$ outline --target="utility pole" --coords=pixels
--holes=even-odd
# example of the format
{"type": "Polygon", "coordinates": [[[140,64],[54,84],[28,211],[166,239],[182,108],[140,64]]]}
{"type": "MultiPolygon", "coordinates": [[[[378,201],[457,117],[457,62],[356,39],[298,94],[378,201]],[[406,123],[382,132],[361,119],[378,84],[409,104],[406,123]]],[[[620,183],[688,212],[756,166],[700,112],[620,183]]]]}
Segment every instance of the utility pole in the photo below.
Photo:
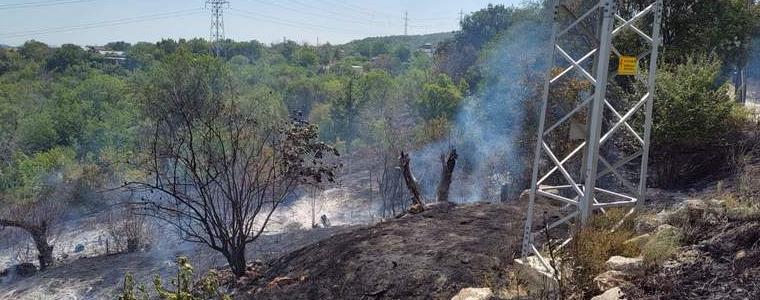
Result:
{"type": "Polygon", "coordinates": [[[211,20],[210,39],[212,46],[213,51],[216,56],[221,56],[221,47],[220,42],[225,39],[224,18],[224,10],[229,8],[229,1],[225,0],[206,0],[206,8],[211,10],[212,17],[211,20]]]}
{"type": "Polygon", "coordinates": [[[461,9],[460,8],[459,16],[459,20],[460,24],[463,22],[464,14],[463,10],[461,9]]]}
{"type": "Polygon", "coordinates": [[[404,20],[405,21],[404,26],[404,34],[405,36],[408,35],[408,11],[405,11],[404,20]]]}

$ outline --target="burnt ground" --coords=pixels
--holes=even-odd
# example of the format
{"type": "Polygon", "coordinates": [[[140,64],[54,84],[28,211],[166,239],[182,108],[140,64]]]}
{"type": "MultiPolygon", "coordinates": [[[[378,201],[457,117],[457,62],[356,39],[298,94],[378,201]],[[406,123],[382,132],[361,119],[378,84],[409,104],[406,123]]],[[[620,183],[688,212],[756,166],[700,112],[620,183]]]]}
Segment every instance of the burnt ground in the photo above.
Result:
{"type": "MultiPolygon", "coordinates": [[[[176,275],[175,256],[188,256],[193,266],[200,270],[224,264],[224,260],[216,253],[200,245],[184,244],[179,241],[172,240],[167,243],[173,244],[175,248],[131,253],[104,255],[77,258],[65,263],[61,263],[46,271],[29,278],[20,279],[7,283],[8,278],[0,277],[0,299],[115,299],[122,286],[125,274],[128,272],[134,275],[138,283],[145,284],[150,290],[153,277],[158,274],[164,278],[171,278],[176,275]]],[[[328,228],[318,228],[310,230],[298,230],[278,234],[262,236],[249,250],[250,260],[260,259],[264,261],[290,252],[335,234],[350,231],[354,227],[342,226],[336,226],[328,228]]]]}
{"type": "Polygon", "coordinates": [[[449,299],[463,288],[486,286],[501,279],[512,264],[512,260],[519,250],[523,223],[523,210],[518,205],[492,204],[481,203],[461,206],[432,206],[421,214],[408,216],[374,226],[336,235],[286,255],[272,262],[262,277],[253,284],[239,289],[238,299],[449,299]]]}
{"type": "Polygon", "coordinates": [[[635,299],[760,299],[760,221],[729,221],[704,232],[705,239],[693,245],[686,246],[677,257],[658,270],[648,275],[639,277],[626,292],[635,299]]]}

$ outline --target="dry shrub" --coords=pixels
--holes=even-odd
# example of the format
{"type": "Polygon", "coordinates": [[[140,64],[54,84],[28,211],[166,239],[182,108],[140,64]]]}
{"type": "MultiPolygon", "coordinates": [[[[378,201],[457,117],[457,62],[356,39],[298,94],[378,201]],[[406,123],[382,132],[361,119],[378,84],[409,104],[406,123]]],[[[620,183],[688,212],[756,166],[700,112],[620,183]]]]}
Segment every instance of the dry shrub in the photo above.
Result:
{"type": "Polygon", "coordinates": [[[599,292],[593,283],[593,278],[605,271],[605,263],[610,257],[615,256],[635,257],[639,255],[639,248],[633,243],[623,243],[635,236],[633,216],[624,217],[628,212],[621,209],[613,209],[604,214],[596,215],[590,219],[588,225],[576,230],[573,241],[569,244],[563,259],[568,265],[571,270],[571,275],[568,279],[575,290],[575,294],[586,295],[592,295],[599,292]]]}
{"type": "MultiPolygon", "coordinates": [[[[125,251],[129,253],[135,252],[146,246],[150,245],[151,241],[151,231],[150,224],[145,215],[139,213],[139,209],[133,205],[129,205],[120,209],[110,211],[107,216],[106,225],[106,229],[110,238],[111,242],[109,246],[113,244],[113,249],[117,251],[125,251]]],[[[110,248],[106,250],[110,253],[110,248]]]]}

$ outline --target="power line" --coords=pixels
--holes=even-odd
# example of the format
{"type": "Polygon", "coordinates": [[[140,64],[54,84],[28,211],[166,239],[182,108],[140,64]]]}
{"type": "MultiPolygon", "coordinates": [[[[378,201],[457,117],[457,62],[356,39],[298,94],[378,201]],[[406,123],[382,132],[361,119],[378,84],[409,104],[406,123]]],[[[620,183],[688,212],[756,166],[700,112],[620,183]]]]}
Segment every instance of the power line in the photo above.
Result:
{"type": "Polygon", "coordinates": [[[31,30],[12,32],[4,33],[0,33],[0,36],[7,38],[21,37],[31,35],[35,35],[55,33],[90,29],[106,27],[127,24],[144,22],[170,18],[186,16],[203,13],[203,9],[190,9],[171,12],[147,15],[113,20],[96,22],[70,26],[54,27],[31,30]]]}
{"type": "MultiPolygon", "coordinates": [[[[358,24],[375,27],[380,25],[383,26],[388,26],[391,22],[385,22],[362,19],[351,18],[351,19],[335,17],[334,15],[327,15],[309,10],[301,10],[281,4],[281,3],[265,1],[261,0],[254,0],[257,2],[271,6],[277,7],[285,10],[301,14],[324,18],[335,21],[338,21],[355,25],[358,24]]],[[[334,14],[336,12],[331,12],[334,14]]]]}
{"type": "Polygon", "coordinates": [[[397,13],[384,11],[377,9],[367,9],[363,7],[354,5],[350,3],[341,1],[334,0],[329,2],[333,3],[335,5],[343,6],[343,7],[371,16],[375,16],[379,14],[382,14],[394,19],[398,17],[397,13]]]}
{"type": "MultiPolygon", "coordinates": [[[[291,27],[302,29],[305,27],[308,29],[318,28],[322,30],[326,30],[350,34],[366,34],[366,33],[355,31],[346,31],[345,28],[338,28],[326,26],[318,24],[309,23],[278,18],[267,15],[252,12],[233,8],[230,14],[240,17],[246,18],[259,21],[265,21],[291,27]]],[[[313,30],[316,32],[320,32],[322,31],[313,30]]]]}
{"type": "Polygon", "coordinates": [[[98,1],[96,0],[65,0],[61,1],[42,1],[21,3],[9,4],[0,4],[0,10],[22,9],[25,8],[33,8],[53,6],[68,4],[84,3],[98,1]]]}

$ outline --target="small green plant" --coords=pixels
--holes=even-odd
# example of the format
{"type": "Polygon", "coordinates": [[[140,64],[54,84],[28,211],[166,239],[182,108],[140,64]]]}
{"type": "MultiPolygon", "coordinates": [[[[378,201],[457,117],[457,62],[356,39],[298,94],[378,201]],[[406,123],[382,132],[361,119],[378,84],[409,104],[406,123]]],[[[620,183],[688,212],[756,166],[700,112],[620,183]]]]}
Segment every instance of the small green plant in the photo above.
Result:
{"type": "MultiPolygon", "coordinates": [[[[154,276],[153,284],[156,295],[159,299],[172,300],[199,300],[212,299],[231,300],[231,297],[219,291],[220,285],[218,273],[211,271],[208,273],[195,284],[193,281],[193,274],[194,270],[187,257],[178,257],[177,262],[178,269],[176,277],[171,280],[173,290],[165,286],[163,281],[159,275],[154,276]]],[[[131,272],[125,275],[124,285],[119,300],[146,300],[151,298],[144,285],[137,286],[131,272]]]]}
{"type": "Polygon", "coordinates": [[[147,300],[149,297],[146,290],[144,285],[137,285],[132,274],[128,272],[125,276],[122,293],[118,298],[118,300],[147,300]]]}
{"type": "Polygon", "coordinates": [[[665,261],[673,256],[678,250],[682,236],[681,232],[676,227],[659,230],[642,247],[642,254],[645,264],[650,267],[654,267],[661,266],[665,261]]]}

